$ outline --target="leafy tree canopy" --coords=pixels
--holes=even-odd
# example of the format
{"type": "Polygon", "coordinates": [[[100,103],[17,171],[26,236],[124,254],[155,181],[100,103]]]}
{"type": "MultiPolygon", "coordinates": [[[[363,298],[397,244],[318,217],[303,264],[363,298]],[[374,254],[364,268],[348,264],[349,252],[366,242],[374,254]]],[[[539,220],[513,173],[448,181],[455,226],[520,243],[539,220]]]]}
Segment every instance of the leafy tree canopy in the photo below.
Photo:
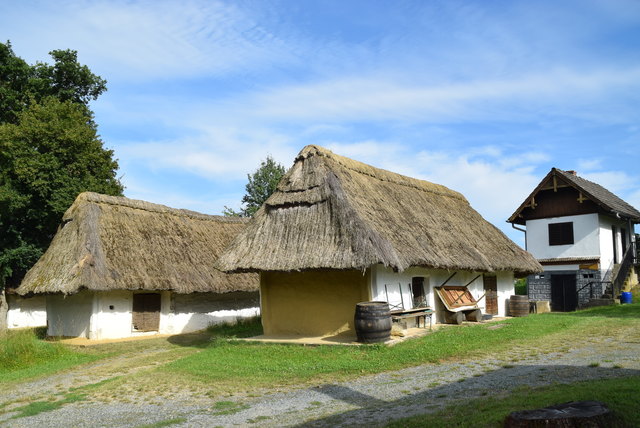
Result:
{"type": "Polygon", "coordinates": [[[275,190],[278,183],[285,172],[285,168],[280,164],[276,163],[271,156],[267,156],[266,160],[262,161],[260,167],[252,174],[248,174],[248,184],[245,186],[246,192],[241,201],[245,205],[241,210],[237,212],[232,209],[225,206],[223,214],[227,216],[232,216],[249,217],[253,216],[266,200],[275,190]]]}
{"type": "Polygon", "coordinates": [[[0,289],[5,285],[17,286],[24,274],[45,250],[54,234],[63,214],[81,191],[92,191],[113,195],[121,195],[124,188],[116,176],[118,164],[113,158],[113,151],[105,149],[97,133],[97,127],[87,103],[106,90],[105,81],[91,73],[88,68],[77,63],[75,51],[51,51],[55,62],[53,66],[39,63],[32,67],[15,55],[8,44],[0,44],[0,289]]]}
{"type": "Polygon", "coordinates": [[[77,51],[71,50],[54,50],[49,53],[54,61],[53,65],[39,62],[34,65],[29,65],[21,58],[15,55],[9,41],[5,44],[0,43],[0,123],[16,123],[17,113],[25,109],[33,102],[38,102],[47,97],[54,97],[62,101],[70,101],[85,105],[94,100],[106,90],[106,80],[92,73],[86,65],[79,64],[77,60],[77,51]]]}

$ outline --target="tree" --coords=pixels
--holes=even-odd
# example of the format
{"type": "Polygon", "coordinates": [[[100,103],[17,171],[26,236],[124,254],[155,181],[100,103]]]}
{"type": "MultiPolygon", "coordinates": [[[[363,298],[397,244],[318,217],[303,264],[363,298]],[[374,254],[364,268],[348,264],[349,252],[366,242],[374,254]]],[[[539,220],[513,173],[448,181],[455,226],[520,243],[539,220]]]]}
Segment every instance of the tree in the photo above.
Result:
{"type": "Polygon", "coordinates": [[[0,330],[6,319],[2,312],[6,310],[4,286],[16,287],[26,272],[45,250],[54,234],[63,214],[81,191],[92,191],[120,196],[124,188],[116,176],[118,164],[113,158],[113,151],[104,148],[88,103],[106,90],[106,81],[78,63],[76,52],[70,50],[49,52],[55,61],[53,65],[38,63],[32,66],[14,54],[10,44],[0,44],[0,330]]]}
{"type": "Polygon", "coordinates": [[[245,186],[246,192],[241,201],[245,206],[238,212],[230,208],[225,206],[223,214],[229,216],[252,217],[255,213],[275,190],[278,183],[284,174],[286,169],[281,165],[275,162],[271,156],[267,156],[266,160],[262,161],[260,167],[252,174],[248,174],[248,184],[245,186]]]}
{"type": "Polygon", "coordinates": [[[98,98],[106,89],[106,80],[92,73],[86,65],[79,64],[77,60],[77,52],[72,50],[54,50],[49,53],[55,61],[53,65],[39,62],[32,66],[27,63],[13,52],[10,42],[4,44],[0,43],[0,123],[16,123],[18,113],[29,107],[30,103],[42,101],[45,97],[54,97],[62,101],[70,101],[88,106],[89,102],[98,98]]]}
{"type": "Polygon", "coordinates": [[[65,211],[81,191],[92,191],[114,195],[122,194],[123,187],[116,177],[117,161],[113,160],[113,151],[105,149],[97,134],[96,126],[83,105],[50,97],[39,103],[34,103],[27,109],[17,114],[18,124],[6,123],[0,126],[0,278],[12,285],[17,285],[22,276],[48,245],[65,211]]]}

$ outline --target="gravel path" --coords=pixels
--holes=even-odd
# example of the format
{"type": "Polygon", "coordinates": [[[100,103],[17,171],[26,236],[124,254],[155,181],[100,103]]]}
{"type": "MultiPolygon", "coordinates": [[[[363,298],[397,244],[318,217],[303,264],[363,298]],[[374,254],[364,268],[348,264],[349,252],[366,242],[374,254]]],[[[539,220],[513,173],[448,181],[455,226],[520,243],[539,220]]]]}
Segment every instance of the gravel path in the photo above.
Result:
{"type": "MultiPolygon", "coordinates": [[[[625,338],[603,338],[577,344],[566,344],[564,352],[528,354],[515,350],[501,360],[486,358],[426,365],[375,375],[366,376],[347,382],[319,385],[312,387],[237,399],[195,396],[186,393],[173,400],[151,405],[147,399],[131,403],[102,403],[80,402],[68,404],[56,410],[29,417],[10,419],[13,413],[0,414],[1,426],[22,427],[134,427],[172,420],[183,427],[246,426],[278,427],[283,426],[383,426],[391,420],[412,415],[436,411],[457,400],[501,395],[530,387],[587,380],[640,375],[640,333],[631,330],[625,338]]],[[[26,386],[12,392],[13,396],[29,393],[26,386]]]]}

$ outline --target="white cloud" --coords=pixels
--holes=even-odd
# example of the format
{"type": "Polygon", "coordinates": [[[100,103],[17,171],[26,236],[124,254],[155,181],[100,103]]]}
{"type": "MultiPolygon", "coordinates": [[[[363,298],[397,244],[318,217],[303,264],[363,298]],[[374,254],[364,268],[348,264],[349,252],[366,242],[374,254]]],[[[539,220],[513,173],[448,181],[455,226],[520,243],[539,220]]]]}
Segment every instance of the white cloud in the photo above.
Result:
{"type": "MultiPolygon", "coordinates": [[[[415,122],[463,121],[489,119],[498,121],[519,119],[546,108],[568,116],[589,116],[599,109],[596,105],[575,110],[576,105],[636,88],[640,79],[640,67],[623,70],[552,70],[542,74],[522,75],[508,79],[483,79],[434,85],[417,82],[410,76],[360,76],[356,78],[336,78],[314,83],[278,87],[251,96],[225,102],[225,108],[235,112],[245,110],[264,120],[311,120],[343,122],[357,120],[403,120],[415,122]]],[[[614,114],[601,115],[601,119],[629,120],[630,112],[617,110],[614,114]]]]}
{"type": "Polygon", "coordinates": [[[599,170],[602,168],[602,159],[578,159],[578,169],[577,171],[580,176],[585,172],[599,170]]]}
{"type": "Polygon", "coordinates": [[[151,170],[168,170],[185,172],[198,177],[223,181],[242,179],[249,173],[253,172],[268,154],[288,169],[298,149],[289,146],[289,140],[281,135],[263,130],[239,130],[231,128],[218,127],[195,137],[188,137],[169,140],[140,143],[130,142],[119,142],[116,148],[124,173],[129,166],[143,165],[151,170]]]}
{"type": "Polygon", "coordinates": [[[244,67],[281,61],[292,58],[279,39],[233,3],[225,3],[218,1],[135,1],[79,0],[50,2],[12,2],[11,8],[5,8],[1,34],[12,40],[17,52],[31,60],[45,60],[47,52],[52,49],[69,47],[79,51],[81,60],[89,64],[91,69],[112,79],[116,77],[132,80],[197,76],[224,73],[244,67]]]}

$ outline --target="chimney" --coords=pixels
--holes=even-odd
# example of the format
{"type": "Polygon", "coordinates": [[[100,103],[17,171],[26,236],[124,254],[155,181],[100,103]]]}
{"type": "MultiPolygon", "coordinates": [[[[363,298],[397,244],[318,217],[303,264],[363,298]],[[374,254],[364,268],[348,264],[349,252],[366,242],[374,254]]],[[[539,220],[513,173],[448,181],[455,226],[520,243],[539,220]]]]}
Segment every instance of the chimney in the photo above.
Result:
{"type": "Polygon", "coordinates": [[[566,172],[572,175],[577,176],[577,172],[574,170],[570,170],[566,171],[566,172]]]}

